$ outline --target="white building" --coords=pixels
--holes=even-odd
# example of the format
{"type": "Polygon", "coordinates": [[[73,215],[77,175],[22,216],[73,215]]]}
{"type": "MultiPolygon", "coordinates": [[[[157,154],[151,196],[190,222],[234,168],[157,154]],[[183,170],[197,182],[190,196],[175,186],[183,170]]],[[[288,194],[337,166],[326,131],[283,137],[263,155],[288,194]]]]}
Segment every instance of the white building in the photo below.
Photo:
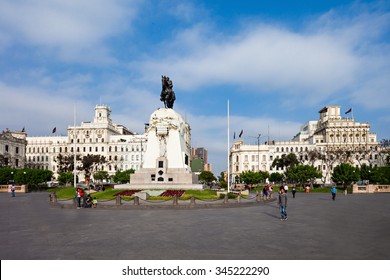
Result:
{"type": "MultiPolygon", "coordinates": [[[[107,162],[101,169],[108,171],[109,175],[114,175],[117,170],[140,169],[141,167],[146,146],[146,139],[145,135],[138,135],[122,125],[118,125],[113,123],[110,117],[111,109],[105,105],[95,106],[95,115],[92,122],[82,122],[80,126],[68,126],[68,136],[55,136],[27,137],[26,161],[28,167],[32,168],[45,169],[53,171],[55,176],[58,176],[58,168],[56,160],[59,154],[66,155],[73,155],[75,149],[77,155],[84,156],[89,154],[94,155],[100,155],[105,157],[107,162]]],[[[81,171],[78,175],[80,181],[85,180],[81,171]]]]}
{"type": "Polygon", "coordinates": [[[5,129],[0,135],[0,167],[25,168],[26,152],[26,134],[24,130],[20,131],[10,131],[9,129],[5,129]]]}
{"type": "Polygon", "coordinates": [[[264,144],[254,145],[245,144],[242,140],[235,141],[230,150],[230,161],[231,178],[233,182],[244,171],[251,171],[284,172],[285,170],[270,167],[274,160],[281,157],[284,154],[295,153],[302,164],[309,164],[314,166],[321,171],[324,177],[322,183],[329,183],[331,179],[331,174],[335,166],[342,162],[348,162],[357,167],[364,163],[373,166],[381,165],[381,160],[379,154],[380,144],[376,139],[376,134],[370,132],[370,124],[355,122],[354,118],[342,118],[340,115],[340,106],[327,106],[319,111],[320,117],[318,121],[310,121],[302,126],[300,131],[291,141],[285,142],[272,142],[264,144]]]}

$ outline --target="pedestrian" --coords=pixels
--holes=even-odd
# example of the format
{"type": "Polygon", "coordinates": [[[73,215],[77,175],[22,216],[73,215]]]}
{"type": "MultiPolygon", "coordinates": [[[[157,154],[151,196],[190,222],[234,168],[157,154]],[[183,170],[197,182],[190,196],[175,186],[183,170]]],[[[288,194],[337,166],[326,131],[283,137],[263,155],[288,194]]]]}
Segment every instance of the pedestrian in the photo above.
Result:
{"type": "Polygon", "coordinates": [[[295,198],[296,190],[295,185],[292,189],[292,193],[294,199],[295,198]]]}
{"type": "Polygon", "coordinates": [[[280,187],[278,202],[280,210],[281,216],[281,220],[287,220],[287,214],[286,210],[287,204],[287,196],[283,187],[281,189],[280,187]]]}
{"type": "Polygon", "coordinates": [[[337,190],[334,184],[331,189],[332,199],[333,200],[335,200],[336,194],[337,192],[337,190]]]}
{"type": "Polygon", "coordinates": [[[285,184],[284,189],[285,193],[289,192],[288,191],[288,186],[289,185],[285,184]]]}
{"type": "Polygon", "coordinates": [[[12,197],[15,197],[15,188],[14,183],[12,183],[11,188],[12,197]]]}
{"type": "Polygon", "coordinates": [[[80,207],[81,209],[81,203],[82,191],[79,187],[76,191],[76,200],[78,210],[80,207]]]}
{"type": "Polygon", "coordinates": [[[271,199],[272,198],[273,190],[272,186],[269,186],[269,198],[271,199]]]}
{"type": "Polygon", "coordinates": [[[268,186],[265,186],[263,189],[264,200],[267,200],[268,198],[268,186]]]}
{"type": "Polygon", "coordinates": [[[92,204],[93,208],[96,208],[97,206],[97,199],[98,198],[94,197],[93,198],[92,204]]]}

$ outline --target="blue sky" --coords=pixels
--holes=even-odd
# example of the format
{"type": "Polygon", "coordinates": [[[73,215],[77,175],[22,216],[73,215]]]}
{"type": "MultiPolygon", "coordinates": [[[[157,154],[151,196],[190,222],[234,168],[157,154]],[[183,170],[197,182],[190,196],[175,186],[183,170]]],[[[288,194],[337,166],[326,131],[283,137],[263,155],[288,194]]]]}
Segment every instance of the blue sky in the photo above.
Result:
{"type": "Polygon", "coordinates": [[[327,105],[339,105],[343,115],[351,106],[356,121],[370,123],[379,140],[390,137],[390,1],[268,1],[262,0],[244,1],[152,1],[145,0],[123,1],[108,0],[82,1],[0,0],[0,129],[20,130],[25,127],[29,136],[50,135],[53,127],[57,127],[57,134],[65,135],[67,127],[73,124],[73,104],[77,104],[78,123],[92,120],[95,105],[102,103],[111,106],[113,121],[141,134],[153,110],[163,106],[159,99],[161,88],[161,75],[167,75],[171,78],[177,98],[174,109],[184,116],[191,125],[193,146],[209,149],[209,160],[214,166],[215,173],[226,170],[227,140],[227,100],[230,100],[231,134],[244,130],[244,142],[256,144],[255,135],[262,134],[261,142],[266,141],[268,130],[271,141],[290,140],[305,122],[318,119],[318,110],[327,105]]]}

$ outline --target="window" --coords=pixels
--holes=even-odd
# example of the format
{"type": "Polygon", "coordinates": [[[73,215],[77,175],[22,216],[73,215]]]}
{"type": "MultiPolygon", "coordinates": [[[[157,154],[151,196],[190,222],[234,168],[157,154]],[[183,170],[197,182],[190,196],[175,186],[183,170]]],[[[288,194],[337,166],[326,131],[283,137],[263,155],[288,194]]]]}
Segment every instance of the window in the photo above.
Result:
{"type": "Polygon", "coordinates": [[[15,150],[16,154],[20,153],[19,152],[19,147],[16,147],[15,150]]]}
{"type": "Polygon", "coordinates": [[[164,164],[163,165],[163,161],[159,161],[158,163],[158,167],[161,168],[163,168],[164,164]]]}

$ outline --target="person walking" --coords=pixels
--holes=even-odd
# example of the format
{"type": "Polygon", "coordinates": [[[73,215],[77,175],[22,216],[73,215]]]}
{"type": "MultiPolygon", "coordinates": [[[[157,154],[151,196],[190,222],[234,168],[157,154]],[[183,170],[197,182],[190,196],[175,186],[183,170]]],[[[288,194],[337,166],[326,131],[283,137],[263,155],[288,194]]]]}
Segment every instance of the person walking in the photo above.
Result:
{"type": "Polygon", "coordinates": [[[287,196],[283,187],[281,187],[279,193],[278,202],[280,210],[281,216],[281,220],[287,220],[287,214],[286,210],[287,204],[287,196]]]}
{"type": "Polygon", "coordinates": [[[294,199],[295,197],[296,191],[295,186],[292,188],[292,193],[294,199]]]}
{"type": "Polygon", "coordinates": [[[76,191],[76,198],[77,208],[80,209],[81,207],[81,202],[82,192],[80,188],[79,187],[76,191]]]}
{"type": "Polygon", "coordinates": [[[15,188],[14,183],[12,183],[11,188],[12,197],[15,197],[15,188]]]}
{"type": "Polygon", "coordinates": [[[332,199],[333,200],[335,200],[336,196],[337,190],[334,184],[331,189],[332,199]]]}

